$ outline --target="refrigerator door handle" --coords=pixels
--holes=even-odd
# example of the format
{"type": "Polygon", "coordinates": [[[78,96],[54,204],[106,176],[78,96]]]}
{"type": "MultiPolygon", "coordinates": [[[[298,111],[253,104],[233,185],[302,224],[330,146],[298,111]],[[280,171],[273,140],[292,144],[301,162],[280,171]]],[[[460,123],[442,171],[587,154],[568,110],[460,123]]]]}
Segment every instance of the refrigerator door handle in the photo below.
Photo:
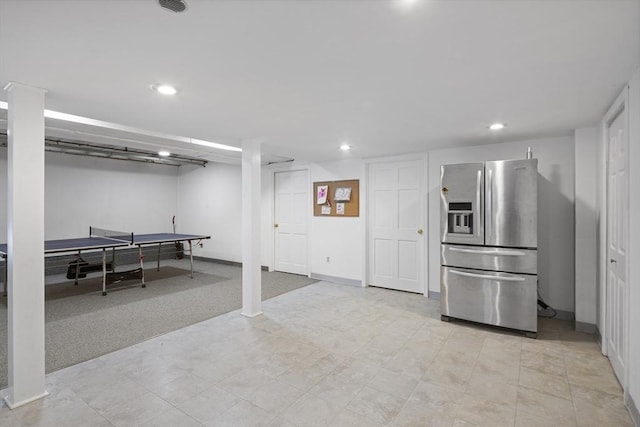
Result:
{"type": "Polygon", "coordinates": [[[484,250],[472,249],[456,248],[454,247],[449,249],[449,251],[454,252],[465,253],[486,255],[503,256],[523,256],[527,253],[520,251],[496,250],[484,250]]]}
{"type": "Polygon", "coordinates": [[[518,282],[525,281],[525,278],[521,277],[505,276],[500,276],[488,275],[472,273],[465,272],[449,269],[449,273],[462,276],[483,279],[487,279],[497,281],[509,281],[518,282]]]}
{"type": "Polygon", "coordinates": [[[492,235],[492,222],[493,218],[492,207],[492,177],[493,173],[492,169],[488,169],[488,184],[486,188],[486,198],[485,205],[486,203],[485,222],[486,235],[485,242],[489,240],[488,238],[492,235]]]}
{"type": "Polygon", "coordinates": [[[476,193],[476,201],[475,205],[476,209],[475,216],[475,222],[478,224],[474,224],[477,231],[476,234],[479,238],[481,235],[481,227],[478,225],[481,220],[480,214],[481,204],[480,206],[481,200],[481,192],[482,176],[482,172],[480,169],[477,174],[476,193]]]}

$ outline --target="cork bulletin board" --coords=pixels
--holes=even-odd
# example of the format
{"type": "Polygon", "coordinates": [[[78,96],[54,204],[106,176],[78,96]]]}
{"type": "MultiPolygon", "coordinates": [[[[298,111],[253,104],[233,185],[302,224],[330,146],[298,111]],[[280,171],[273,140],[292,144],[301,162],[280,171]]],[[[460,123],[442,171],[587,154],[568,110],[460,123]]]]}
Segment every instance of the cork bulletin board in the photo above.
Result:
{"type": "Polygon", "coordinates": [[[354,180],[329,181],[319,182],[314,182],[313,204],[314,216],[341,217],[359,217],[359,180],[354,180]]]}

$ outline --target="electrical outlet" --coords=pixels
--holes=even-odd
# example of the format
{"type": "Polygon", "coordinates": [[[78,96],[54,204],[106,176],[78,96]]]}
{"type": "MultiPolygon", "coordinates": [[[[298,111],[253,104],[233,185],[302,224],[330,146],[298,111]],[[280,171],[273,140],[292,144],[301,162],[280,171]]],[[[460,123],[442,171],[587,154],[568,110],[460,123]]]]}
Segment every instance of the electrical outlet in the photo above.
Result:
{"type": "Polygon", "coordinates": [[[330,258],[328,255],[326,258],[326,262],[329,263],[330,263],[330,258]]]}

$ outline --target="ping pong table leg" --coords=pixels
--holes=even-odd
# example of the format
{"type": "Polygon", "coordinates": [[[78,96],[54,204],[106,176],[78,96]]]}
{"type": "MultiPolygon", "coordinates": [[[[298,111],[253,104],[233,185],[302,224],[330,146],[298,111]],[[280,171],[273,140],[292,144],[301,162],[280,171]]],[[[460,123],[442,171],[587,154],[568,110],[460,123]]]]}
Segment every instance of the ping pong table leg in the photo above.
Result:
{"type": "Polygon", "coordinates": [[[160,271],[160,265],[161,247],[162,243],[160,242],[158,245],[157,263],[157,271],[160,271]]]}
{"type": "Polygon", "coordinates": [[[8,278],[8,265],[7,258],[8,257],[4,256],[3,257],[5,263],[4,274],[4,289],[3,296],[6,297],[7,297],[8,293],[7,294],[8,282],[7,284],[8,278]]]}
{"type": "Polygon", "coordinates": [[[75,278],[74,285],[76,285],[76,287],[79,283],[78,284],[79,273],[81,261],[80,262],[81,256],[81,252],[82,251],[78,250],[77,261],[76,259],[75,278]]]}
{"type": "Polygon", "coordinates": [[[105,296],[107,295],[106,288],[106,248],[102,248],[102,285],[103,283],[102,295],[105,296]]]}
{"type": "Polygon", "coordinates": [[[142,286],[140,287],[145,288],[146,286],[144,276],[143,256],[142,249],[141,245],[138,245],[139,251],[139,255],[141,274],[141,280],[142,286]]]}
{"type": "Polygon", "coordinates": [[[190,263],[191,271],[190,278],[193,278],[193,258],[192,245],[192,241],[190,240],[188,241],[189,245],[190,263]]]}

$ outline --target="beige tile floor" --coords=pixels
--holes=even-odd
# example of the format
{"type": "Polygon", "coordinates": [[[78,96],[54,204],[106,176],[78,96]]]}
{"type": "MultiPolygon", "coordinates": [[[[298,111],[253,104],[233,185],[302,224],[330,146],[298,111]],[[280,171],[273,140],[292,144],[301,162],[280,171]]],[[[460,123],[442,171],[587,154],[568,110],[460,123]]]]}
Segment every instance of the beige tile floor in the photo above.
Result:
{"type": "Polygon", "coordinates": [[[0,426],[18,426],[457,426],[632,426],[622,400],[622,393],[607,359],[601,355],[592,336],[573,332],[569,322],[541,320],[538,340],[528,339],[503,331],[456,322],[440,322],[438,303],[418,295],[373,288],[360,288],[320,282],[264,302],[264,315],[249,320],[236,311],[48,375],[47,386],[51,396],[13,410],[0,405],[0,426]]]}

